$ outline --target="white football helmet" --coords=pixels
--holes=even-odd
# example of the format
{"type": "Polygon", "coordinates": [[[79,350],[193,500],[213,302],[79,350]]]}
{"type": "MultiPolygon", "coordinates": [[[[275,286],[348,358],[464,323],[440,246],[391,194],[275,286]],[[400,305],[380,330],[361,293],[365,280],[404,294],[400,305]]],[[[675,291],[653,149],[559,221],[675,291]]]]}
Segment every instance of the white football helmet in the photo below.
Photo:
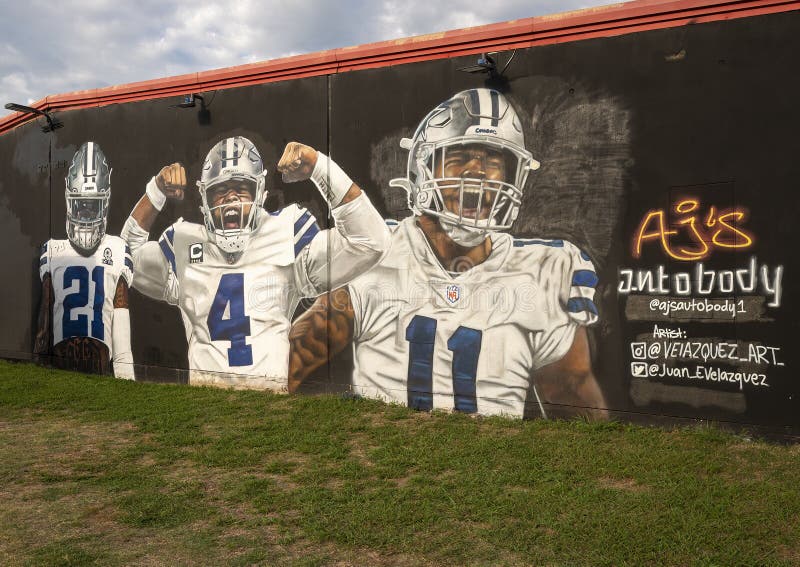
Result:
{"type": "Polygon", "coordinates": [[[83,144],[74,155],[65,180],[66,186],[65,194],[66,202],[66,227],[67,237],[73,245],[87,252],[91,251],[99,244],[106,232],[108,209],[110,197],[110,180],[112,171],[107,162],[106,157],[98,144],[90,141],[83,144]]]}
{"type": "Polygon", "coordinates": [[[389,185],[405,188],[408,194],[409,206],[416,215],[427,214],[438,218],[442,227],[455,242],[464,246],[475,246],[484,240],[488,232],[509,230],[518,215],[522,194],[529,171],[538,169],[540,165],[525,148],[522,125],[516,112],[503,95],[497,91],[484,88],[478,88],[460,92],[433,109],[420,123],[412,139],[402,138],[400,146],[409,151],[406,178],[394,179],[389,185]],[[457,162],[456,155],[463,155],[478,154],[484,160],[480,166],[462,167],[460,175],[448,177],[444,172],[457,162]],[[499,160],[501,164],[495,169],[505,171],[502,180],[486,173],[486,159],[499,160]]]}
{"type": "Polygon", "coordinates": [[[209,152],[204,163],[200,181],[197,182],[202,202],[201,210],[203,214],[206,228],[212,239],[221,250],[228,253],[235,253],[243,251],[247,244],[249,236],[256,227],[256,208],[262,206],[266,196],[265,178],[267,174],[261,156],[252,142],[246,138],[239,136],[224,139],[215,144],[209,152]],[[249,188],[254,203],[246,216],[244,204],[240,202],[228,202],[213,206],[208,193],[228,182],[245,183],[249,188]],[[236,228],[225,228],[226,223],[236,225],[236,228]],[[215,211],[219,212],[219,219],[215,218],[215,211]]]}

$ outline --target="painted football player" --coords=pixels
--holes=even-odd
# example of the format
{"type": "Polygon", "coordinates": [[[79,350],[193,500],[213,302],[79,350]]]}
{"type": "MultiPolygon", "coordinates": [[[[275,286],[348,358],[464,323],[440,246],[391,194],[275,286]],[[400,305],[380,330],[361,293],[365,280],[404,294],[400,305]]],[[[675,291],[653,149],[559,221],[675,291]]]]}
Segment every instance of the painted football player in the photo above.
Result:
{"type": "Polygon", "coordinates": [[[92,141],[82,145],[74,155],[66,179],[66,240],[51,239],[42,247],[39,270],[42,284],[42,296],[34,352],[39,358],[61,368],[105,374],[112,372],[117,378],[134,379],[130,337],[130,319],[128,307],[128,288],[133,282],[132,257],[123,238],[106,234],[107,220],[111,189],[111,169],[100,146],[92,141]]]}
{"type": "Polygon", "coordinates": [[[540,166],[524,146],[522,123],[503,94],[484,88],[462,91],[435,108],[423,119],[412,139],[402,139],[400,146],[409,151],[407,177],[390,182],[406,189],[414,215],[399,222],[387,221],[393,230],[390,246],[379,265],[342,288],[319,298],[311,309],[296,321],[291,332],[290,390],[295,390],[310,373],[352,343],[354,347],[353,390],[358,394],[427,410],[438,408],[487,415],[531,416],[547,414],[544,408],[577,407],[581,413],[604,417],[605,402],[592,371],[586,327],[599,319],[593,299],[597,278],[590,257],[566,240],[516,239],[507,233],[518,214],[528,173],[540,166]]]}
{"type": "Polygon", "coordinates": [[[137,273],[136,288],[148,296],[179,307],[187,334],[190,383],[240,388],[287,390],[290,320],[301,297],[312,297],[344,284],[376,263],[388,244],[389,231],[367,196],[330,158],[308,146],[295,142],[288,143],[277,167],[287,183],[311,178],[331,208],[336,228],[321,232],[311,212],[294,204],[270,214],[262,208],[267,193],[265,169],[260,154],[250,140],[236,135],[222,140],[210,148],[198,184],[204,225],[179,221],[170,226],[157,241],[148,241],[148,232],[167,198],[183,199],[187,176],[181,164],[166,165],[148,184],[146,192],[134,208],[123,232],[131,247],[137,273]]]}

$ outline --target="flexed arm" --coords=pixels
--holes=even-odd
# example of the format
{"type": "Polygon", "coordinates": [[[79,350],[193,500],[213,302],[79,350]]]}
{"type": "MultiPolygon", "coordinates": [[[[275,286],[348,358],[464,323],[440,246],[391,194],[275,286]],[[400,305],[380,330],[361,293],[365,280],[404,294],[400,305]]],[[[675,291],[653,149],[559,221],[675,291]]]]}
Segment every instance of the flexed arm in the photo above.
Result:
{"type": "Polygon", "coordinates": [[[328,362],[330,358],[343,350],[353,339],[354,312],[349,293],[346,288],[340,288],[317,298],[313,306],[294,322],[289,335],[290,345],[289,392],[294,392],[312,372],[328,362]]]}
{"type": "Polygon", "coordinates": [[[299,264],[312,289],[305,292],[314,295],[345,284],[374,265],[379,260],[389,241],[389,231],[380,215],[362,191],[333,160],[310,147],[296,142],[289,142],[278,164],[278,170],[282,172],[284,181],[289,182],[311,179],[329,204],[336,226],[316,236],[308,247],[303,249],[299,264]]]}
{"type": "Polygon", "coordinates": [[[134,287],[146,295],[155,299],[175,303],[174,278],[170,277],[170,263],[167,257],[171,251],[172,242],[149,242],[149,231],[167,199],[182,200],[185,194],[186,182],[185,168],[178,162],[164,167],[148,182],[145,193],[135,205],[122,230],[121,237],[127,242],[133,258],[135,278],[134,287]]]}
{"type": "Polygon", "coordinates": [[[145,193],[136,204],[130,215],[145,232],[149,232],[159,213],[168,199],[181,201],[184,197],[186,185],[186,175],[184,166],[179,163],[173,163],[162,168],[147,184],[145,193]]]}
{"type": "Polygon", "coordinates": [[[184,197],[186,185],[186,177],[185,168],[179,163],[174,163],[163,168],[148,183],[144,194],[134,207],[123,228],[121,236],[128,244],[134,257],[139,247],[147,242],[150,230],[159,213],[168,199],[181,201],[184,197]]]}

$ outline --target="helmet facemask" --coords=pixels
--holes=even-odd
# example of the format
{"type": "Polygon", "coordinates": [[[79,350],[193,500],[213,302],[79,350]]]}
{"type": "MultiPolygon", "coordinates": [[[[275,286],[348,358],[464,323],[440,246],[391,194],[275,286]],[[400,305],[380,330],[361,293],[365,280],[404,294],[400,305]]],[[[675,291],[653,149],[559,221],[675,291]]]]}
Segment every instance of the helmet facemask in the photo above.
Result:
{"type": "Polygon", "coordinates": [[[266,197],[265,184],[266,171],[263,166],[260,156],[251,142],[244,138],[236,137],[223,140],[213,147],[205,162],[201,180],[197,182],[202,202],[201,208],[206,228],[212,239],[220,249],[229,254],[241,252],[245,249],[251,233],[255,230],[257,222],[257,208],[262,206],[266,197]]]}
{"type": "MultiPolygon", "coordinates": [[[[217,245],[225,252],[232,253],[241,251],[245,248],[247,239],[255,227],[256,207],[256,196],[264,191],[259,186],[259,181],[250,177],[238,176],[233,176],[223,181],[220,181],[207,188],[201,186],[200,191],[206,229],[213,237],[217,245]],[[214,196],[218,191],[222,192],[219,198],[214,196]]],[[[263,176],[260,183],[263,184],[263,176]]]]}
{"type": "Polygon", "coordinates": [[[105,234],[107,219],[109,195],[96,193],[92,195],[88,193],[74,194],[66,192],[67,208],[67,218],[66,227],[68,239],[76,246],[86,251],[92,251],[99,243],[105,234]]]}
{"type": "Polygon", "coordinates": [[[437,217],[442,227],[459,245],[472,246],[479,244],[489,232],[509,230],[518,214],[524,185],[532,162],[531,154],[502,140],[470,136],[416,145],[415,170],[412,181],[414,189],[412,207],[421,214],[437,217]]]}

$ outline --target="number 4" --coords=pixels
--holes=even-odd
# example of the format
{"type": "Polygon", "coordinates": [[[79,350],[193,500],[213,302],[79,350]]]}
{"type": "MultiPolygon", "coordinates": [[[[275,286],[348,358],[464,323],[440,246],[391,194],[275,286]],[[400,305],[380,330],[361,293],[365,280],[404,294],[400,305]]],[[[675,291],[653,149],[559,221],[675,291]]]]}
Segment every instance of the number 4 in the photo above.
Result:
{"type": "Polygon", "coordinates": [[[207,324],[213,341],[227,340],[231,342],[231,346],[228,350],[228,361],[230,366],[249,366],[253,364],[252,351],[252,346],[246,343],[246,337],[250,335],[250,317],[245,315],[244,296],[244,273],[230,273],[222,275],[218,288],[207,318],[207,324]],[[229,319],[223,319],[227,305],[229,305],[229,319]]]}

